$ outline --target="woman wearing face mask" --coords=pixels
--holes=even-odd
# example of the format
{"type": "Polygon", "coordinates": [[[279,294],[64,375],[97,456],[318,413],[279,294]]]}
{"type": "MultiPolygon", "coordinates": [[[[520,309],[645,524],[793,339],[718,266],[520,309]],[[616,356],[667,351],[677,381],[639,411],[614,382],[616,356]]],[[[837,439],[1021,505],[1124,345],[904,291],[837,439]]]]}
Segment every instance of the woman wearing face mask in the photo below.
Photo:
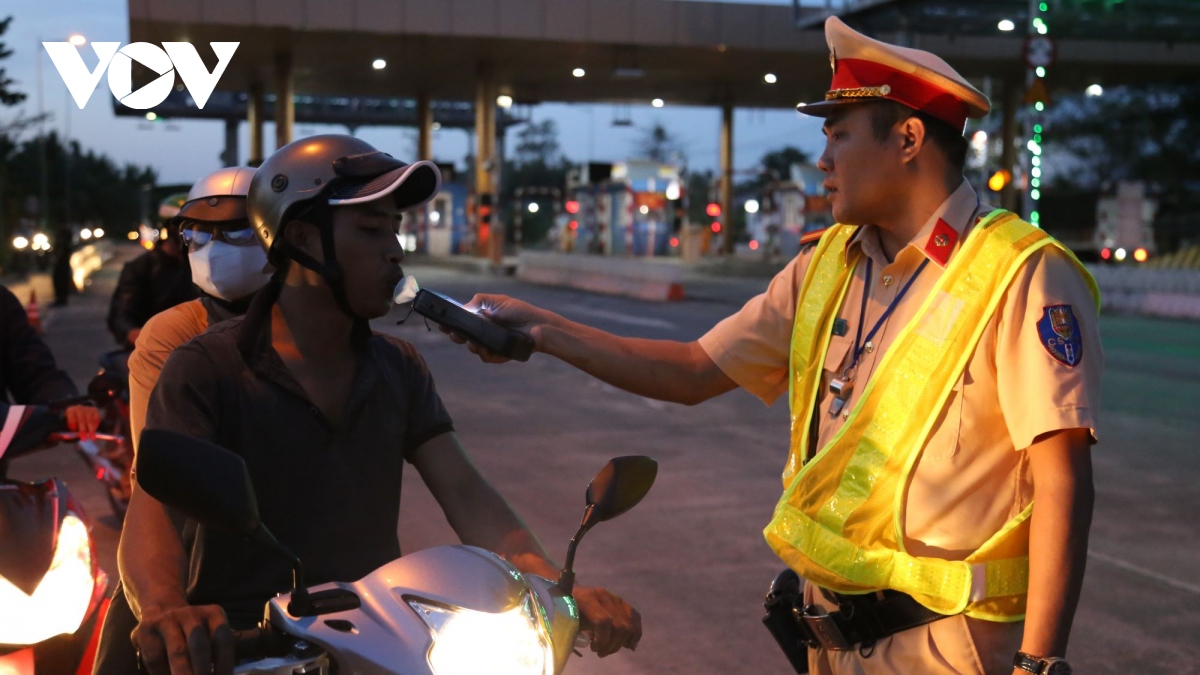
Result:
{"type": "Polygon", "coordinates": [[[129,360],[130,382],[130,425],[135,452],[145,420],[146,406],[164,363],[172,350],[207,330],[209,326],[243,314],[256,292],[270,277],[266,255],[257,240],[246,216],[246,195],[255,170],[247,167],[231,167],[218,170],[195,183],[173,224],[178,225],[182,243],[186,248],[193,281],[203,294],[201,298],[178,305],[155,316],[146,324],[137,339],[134,351],[129,360]]]}

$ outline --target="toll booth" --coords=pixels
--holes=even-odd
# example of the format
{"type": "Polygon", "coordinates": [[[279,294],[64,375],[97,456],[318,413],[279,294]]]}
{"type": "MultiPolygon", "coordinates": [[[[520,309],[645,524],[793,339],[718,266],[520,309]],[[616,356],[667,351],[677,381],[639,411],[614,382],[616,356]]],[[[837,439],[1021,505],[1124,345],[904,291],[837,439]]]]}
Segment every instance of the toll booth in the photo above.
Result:
{"type": "Polygon", "coordinates": [[[443,182],[437,195],[421,209],[406,214],[402,221],[400,239],[405,251],[443,257],[463,253],[471,253],[473,249],[473,237],[467,214],[469,191],[466,185],[458,182],[443,182]]]}
{"type": "Polygon", "coordinates": [[[564,251],[605,255],[641,256],[665,256],[671,253],[673,209],[671,201],[679,199],[682,192],[682,184],[677,167],[646,161],[628,161],[609,165],[588,165],[572,173],[568,180],[568,219],[559,238],[560,247],[564,251]],[[597,166],[611,167],[603,171],[603,177],[597,180],[597,166]]]}
{"type": "Polygon", "coordinates": [[[764,246],[764,253],[768,253],[772,248],[785,258],[795,257],[799,250],[799,241],[804,234],[826,228],[833,224],[831,208],[823,185],[824,175],[816,166],[807,164],[796,164],[791,167],[790,175],[787,180],[770,183],[765,190],[757,213],[747,215],[748,230],[752,238],[764,246]]]}

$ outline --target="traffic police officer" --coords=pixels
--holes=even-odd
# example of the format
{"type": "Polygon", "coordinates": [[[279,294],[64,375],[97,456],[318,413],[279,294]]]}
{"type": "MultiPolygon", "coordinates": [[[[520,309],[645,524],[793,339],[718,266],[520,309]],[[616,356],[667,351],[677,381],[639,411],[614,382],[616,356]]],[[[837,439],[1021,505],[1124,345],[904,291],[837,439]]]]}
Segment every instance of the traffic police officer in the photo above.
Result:
{"type": "MultiPolygon", "coordinates": [[[[783,474],[784,493],[764,534],[769,546],[807,582],[803,601],[811,673],[1070,673],[1063,657],[1082,581],[1093,500],[1090,447],[1094,442],[1102,356],[1097,326],[1098,294],[1094,281],[1067,249],[1014,214],[985,207],[963,176],[966,119],[986,115],[990,102],[938,56],[873,40],[830,17],[825,26],[834,80],[824,100],[798,109],[825,118],[826,147],[819,161],[837,224],[808,242],[763,293],[694,343],[619,338],[503,296],[478,295],[470,305],[533,337],[538,349],[638,395],[694,405],[740,385],[769,404],[787,392],[792,414],[791,446],[783,474]]],[[[471,344],[485,362],[504,359],[471,344]]]]}

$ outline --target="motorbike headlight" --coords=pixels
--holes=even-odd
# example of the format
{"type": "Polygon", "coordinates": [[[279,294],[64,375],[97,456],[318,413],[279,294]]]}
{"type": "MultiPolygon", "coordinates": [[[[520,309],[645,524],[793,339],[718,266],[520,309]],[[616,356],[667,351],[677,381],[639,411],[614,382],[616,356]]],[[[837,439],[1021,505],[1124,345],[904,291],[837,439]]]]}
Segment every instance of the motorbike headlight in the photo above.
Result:
{"type": "Polygon", "coordinates": [[[450,607],[409,599],[409,604],[430,628],[434,639],[427,658],[434,675],[473,675],[489,672],[511,675],[552,675],[554,667],[553,648],[536,603],[528,593],[524,600],[511,610],[499,613],[489,613],[450,607]]]}
{"type": "Polygon", "coordinates": [[[26,645],[35,644],[59,634],[69,634],[77,630],[87,614],[94,588],[91,547],[87,526],[75,515],[67,515],[61,524],[51,565],[32,595],[27,595],[0,575],[0,645],[26,645]]]}

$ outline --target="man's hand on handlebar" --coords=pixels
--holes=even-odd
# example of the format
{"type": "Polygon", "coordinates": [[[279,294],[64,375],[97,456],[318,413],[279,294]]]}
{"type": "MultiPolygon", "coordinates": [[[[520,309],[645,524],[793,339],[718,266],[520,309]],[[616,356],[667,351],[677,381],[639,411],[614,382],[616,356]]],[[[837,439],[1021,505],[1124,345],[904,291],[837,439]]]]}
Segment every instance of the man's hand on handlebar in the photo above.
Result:
{"type": "Polygon", "coordinates": [[[143,612],[142,619],[130,637],[146,669],[153,675],[232,675],[235,663],[235,635],[229,626],[223,610],[217,605],[183,606],[165,610],[149,608],[143,612]]]}
{"type": "Polygon", "coordinates": [[[576,586],[573,594],[580,613],[581,630],[590,635],[590,648],[602,658],[617,652],[623,647],[634,651],[642,636],[642,626],[640,614],[619,596],[604,589],[576,586]]]}
{"type": "Polygon", "coordinates": [[[101,421],[100,411],[96,407],[89,405],[76,405],[68,407],[65,411],[65,419],[69,430],[78,434],[81,440],[94,440],[101,421]]]}

